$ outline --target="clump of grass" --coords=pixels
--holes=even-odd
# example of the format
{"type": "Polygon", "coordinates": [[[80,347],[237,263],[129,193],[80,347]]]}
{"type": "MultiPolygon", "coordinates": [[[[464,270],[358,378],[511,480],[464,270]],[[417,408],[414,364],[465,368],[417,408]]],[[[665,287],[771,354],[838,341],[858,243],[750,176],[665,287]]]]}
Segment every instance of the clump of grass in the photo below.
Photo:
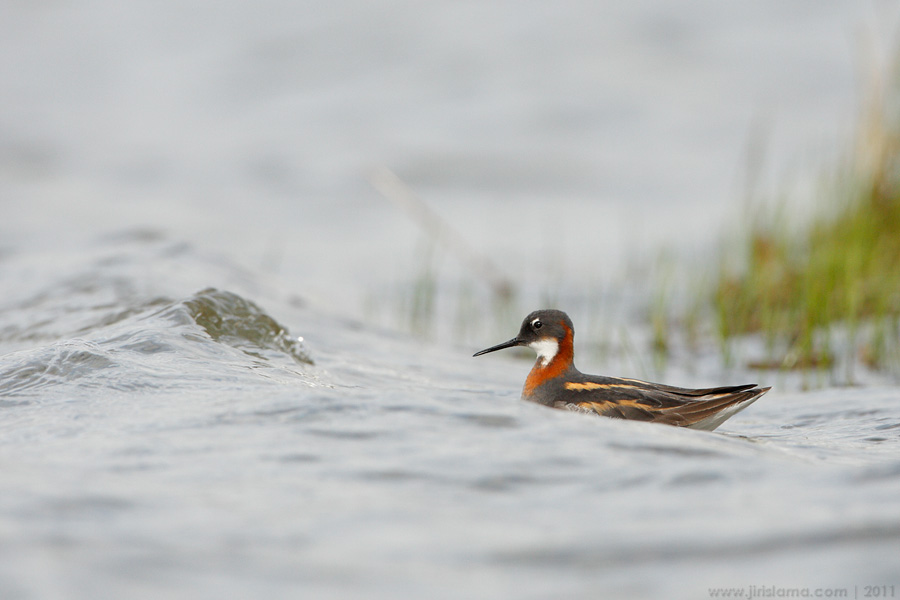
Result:
{"type": "Polygon", "coordinates": [[[743,266],[738,273],[723,267],[712,292],[719,334],[724,343],[747,332],[764,334],[771,357],[754,365],[785,368],[828,368],[836,362],[830,329],[835,326],[845,328],[855,346],[857,333],[863,327],[870,333],[859,348],[861,360],[875,367],[886,368],[893,354],[886,349],[898,346],[900,310],[900,75],[900,61],[896,61],[889,86],[878,86],[864,113],[853,154],[839,170],[830,193],[807,224],[791,227],[783,214],[773,213],[752,219],[743,252],[743,266]]]}
{"type": "Polygon", "coordinates": [[[437,292],[438,282],[435,264],[435,252],[434,243],[428,242],[424,251],[418,254],[420,264],[410,290],[405,300],[406,305],[403,313],[408,317],[410,330],[419,336],[427,338],[433,335],[433,329],[437,307],[437,292]]]}

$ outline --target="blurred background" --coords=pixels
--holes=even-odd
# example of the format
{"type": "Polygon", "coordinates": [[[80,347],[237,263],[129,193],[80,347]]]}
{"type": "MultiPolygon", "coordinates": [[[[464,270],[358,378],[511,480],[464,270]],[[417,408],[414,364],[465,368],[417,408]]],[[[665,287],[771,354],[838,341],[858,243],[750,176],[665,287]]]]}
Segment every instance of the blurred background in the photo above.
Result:
{"type": "Polygon", "coordinates": [[[516,312],[573,295],[591,303],[605,292],[645,278],[660,255],[685,257],[693,269],[715,257],[720,239],[736,235],[750,199],[789,195],[807,208],[811,189],[851,137],[867,70],[886,56],[897,14],[891,2],[691,2],[674,7],[656,2],[610,3],[581,2],[525,7],[517,3],[297,3],[117,3],[56,1],[6,5],[2,27],[0,143],[4,211],[3,238],[7,249],[26,244],[61,247],[103,232],[141,227],[221,253],[253,270],[271,272],[320,305],[391,327],[409,328],[413,310],[436,311],[430,321],[456,324],[462,295],[475,294],[468,303],[484,307],[483,278],[370,185],[373,172],[389,168],[479,256],[488,259],[519,294],[516,312]],[[442,306],[423,309],[406,297],[424,273],[435,280],[444,298],[442,306]]]}
{"type": "Polygon", "coordinates": [[[896,382],[900,364],[900,34],[900,8],[895,0],[450,2],[8,0],[0,6],[0,510],[0,598],[295,598],[299,590],[318,598],[701,598],[716,586],[783,586],[863,595],[865,585],[896,585],[900,475],[896,382]],[[513,336],[524,314],[545,305],[565,309],[577,326],[578,365],[586,372],[652,379],[689,387],[757,382],[774,390],[713,434],[553,411],[518,400],[532,354],[470,355],[513,336]]]}

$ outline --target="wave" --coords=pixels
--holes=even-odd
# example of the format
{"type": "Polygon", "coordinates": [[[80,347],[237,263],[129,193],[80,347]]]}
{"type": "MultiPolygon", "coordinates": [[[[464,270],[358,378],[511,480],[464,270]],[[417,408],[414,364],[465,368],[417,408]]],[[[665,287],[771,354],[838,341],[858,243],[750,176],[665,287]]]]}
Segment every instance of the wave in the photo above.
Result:
{"type": "Polygon", "coordinates": [[[292,337],[288,330],[254,303],[234,293],[209,288],[178,301],[156,299],[131,306],[110,307],[111,314],[124,315],[119,318],[98,321],[95,327],[78,330],[78,337],[58,340],[35,348],[14,352],[0,358],[0,398],[30,398],[49,388],[72,384],[80,388],[104,387],[121,390],[172,388],[235,382],[247,377],[314,381],[315,375],[304,370],[315,363],[300,338],[292,337]]]}

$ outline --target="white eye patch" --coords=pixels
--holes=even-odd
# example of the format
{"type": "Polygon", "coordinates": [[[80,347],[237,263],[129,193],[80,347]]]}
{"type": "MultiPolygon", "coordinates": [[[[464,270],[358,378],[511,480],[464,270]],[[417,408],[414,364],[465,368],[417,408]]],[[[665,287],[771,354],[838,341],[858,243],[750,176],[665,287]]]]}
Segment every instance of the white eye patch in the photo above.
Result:
{"type": "Polygon", "coordinates": [[[543,366],[547,366],[557,354],[559,347],[557,340],[552,338],[543,338],[529,344],[529,347],[535,350],[543,366]]]}

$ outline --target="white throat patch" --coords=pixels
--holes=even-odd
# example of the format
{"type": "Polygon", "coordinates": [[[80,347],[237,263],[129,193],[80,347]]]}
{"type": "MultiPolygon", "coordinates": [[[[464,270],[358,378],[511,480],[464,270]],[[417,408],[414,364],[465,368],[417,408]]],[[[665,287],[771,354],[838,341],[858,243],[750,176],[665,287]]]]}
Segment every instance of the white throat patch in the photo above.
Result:
{"type": "Polygon", "coordinates": [[[552,338],[544,338],[528,344],[529,346],[537,352],[538,358],[541,362],[542,366],[546,367],[553,359],[556,355],[559,349],[559,346],[557,340],[552,338]]]}

